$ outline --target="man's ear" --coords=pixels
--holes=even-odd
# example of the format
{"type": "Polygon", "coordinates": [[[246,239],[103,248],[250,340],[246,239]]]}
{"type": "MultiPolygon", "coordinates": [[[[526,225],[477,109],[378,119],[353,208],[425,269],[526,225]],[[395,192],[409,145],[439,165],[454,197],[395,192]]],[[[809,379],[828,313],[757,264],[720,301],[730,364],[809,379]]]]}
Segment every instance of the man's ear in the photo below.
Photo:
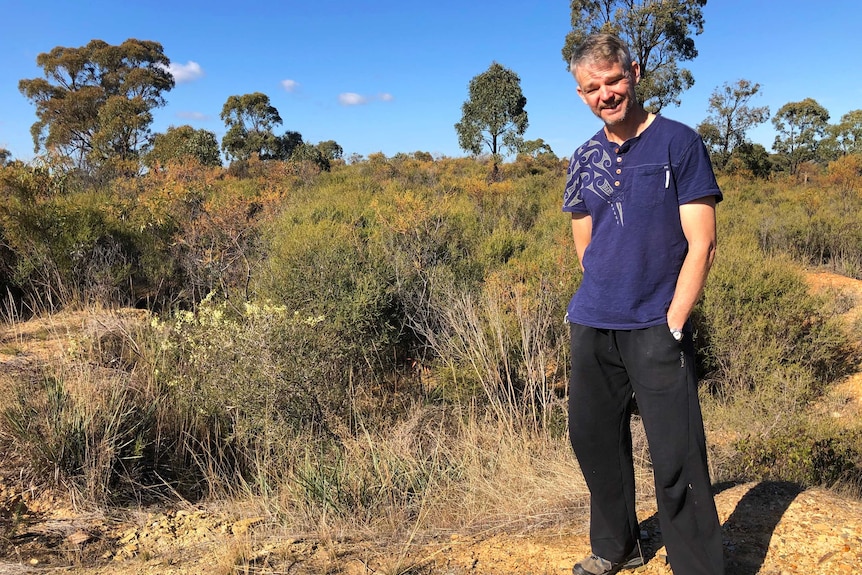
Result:
{"type": "Polygon", "coordinates": [[[636,62],[631,62],[631,71],[634,83],[636,86],[639,82],[641,77],[640,65],[636,62]]]}

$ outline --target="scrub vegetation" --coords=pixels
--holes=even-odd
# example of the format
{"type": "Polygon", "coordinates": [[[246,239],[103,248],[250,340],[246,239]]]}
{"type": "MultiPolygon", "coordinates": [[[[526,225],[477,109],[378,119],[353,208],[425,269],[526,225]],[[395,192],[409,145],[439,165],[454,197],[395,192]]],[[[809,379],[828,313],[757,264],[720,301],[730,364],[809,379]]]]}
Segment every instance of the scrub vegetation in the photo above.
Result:
{"type": "MultiPolygon", "coordinates": [[[[96,319],[46,359],[3,379],[0,443],[31,486],[66,489],[82,505],[115,507],[157,501],[239,498],[292,528],[347,528],[402,535],[413,530],[552,522],[586,503],[586,492],[567,443],[565,410],[568,345],[564,308],[580,279],[567,219],[560,209],[565,164],[551,154],[523,155],[501,166],[502,179],[488,180],[488,164],[476,159],[437,158],[418,153],[334,163],[327,172],[314,163],[247,161],[241,174],[188,162],[94,187],[50,170],[13,163],[0,168],[0,272],[4,286],[5,353],[14,354],[16,335],[29,319],[50,320],[76,310],[96,319]]],[[[737,173],[719,178],[726,200],[719,205],[719,254],[694,320],[703,385],[701,390],[715,482],[774,479],[862,494],[862,430],[836,419],[819,417],[810,407],[860,364],[856,348],[862,326],[842,323],[838,315],[855,303],[840,293],[814,294],[806,283],[805,269],[822,268],[862,279],[862,175],[854,155],[806,178],[759,180],[737,173]]],[[[644,438],[636,434],[644,489],[650,489],[649,455],[644,438]]]]}

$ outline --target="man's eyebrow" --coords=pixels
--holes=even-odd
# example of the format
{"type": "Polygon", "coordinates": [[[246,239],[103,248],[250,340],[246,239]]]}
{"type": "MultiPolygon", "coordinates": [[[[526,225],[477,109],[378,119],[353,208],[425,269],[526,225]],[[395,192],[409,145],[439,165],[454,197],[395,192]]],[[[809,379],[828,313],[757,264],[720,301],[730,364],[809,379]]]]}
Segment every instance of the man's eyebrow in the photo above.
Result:
{"type": "Polygon", "coordinates": [[[603,84],[611,84],[616,83],[628,77],[627,73],[623,72],[616,75],[604,77],[592,77],[585,82],[581,88],[585,90],[595,88],[599,85],[603,84]]]}

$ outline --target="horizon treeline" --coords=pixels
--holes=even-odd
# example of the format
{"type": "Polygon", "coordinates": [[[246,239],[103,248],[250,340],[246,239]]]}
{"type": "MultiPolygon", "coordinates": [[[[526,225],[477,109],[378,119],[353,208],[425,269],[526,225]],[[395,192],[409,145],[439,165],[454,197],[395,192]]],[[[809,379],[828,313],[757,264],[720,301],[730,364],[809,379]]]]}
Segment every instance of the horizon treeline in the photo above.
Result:
{"type": "MultiPolygon", "coordinates": [[[[126,177],[164,168],[171,160],[193,159],[204,165],[217,166],[226,164],[239,171],[253,157],[266,161],[313,162],[326,171],[333,161],[358,162],[367,159],[355,153],[347,154],[334,139],[311,144],[293,129],[277,134],[283,118],[265,93],[258,92],[230,95],[219,113],[226,130],[220,142],[214,132],[189,125],[169,126],[165,132],[152,133],[153,109],[164,106],[175,81],[169,70],[170,62],[159,42],[129,39],[116,46],[96,39],[78,48],[58,46],[36,58],[44,77],[19,80],[19,92],[35,106],[36,121],[31,128],[36,157],[28,163],[104,184],[117,176],[126,177]]],[[[783,172],[806,177],[835,160],[862,151],[862,110],[851,110],[830,124],[830,113],[812,98],[787,103],[773,113],[767,106],[755,106],[762,87],[749,79],[736,79],[715,88],[708,101],[706,117],[696,127],[710,151],[716,169],[727,173],[745,172],[761,179],[783,172]],[[771,151],[747,137],[750,130],[770,119],[777,133],[771,151]]],[[[511,151],[510,160],[519,154],[554,154],[543,139],[522,140],[528,121],[518,75],[495,64],[488,71],[471,79],[470,87],[480,81],[485,88],[465,102],[464,116],[453,131],[463,149],[478,158],[487,146],[492,160],[499,161],[500,145],[511,151]],[[494,118],[484,118],[481,109],[513,109],[505,125],[496,126],[494,118]]],[[[641,94],[657,112],[663,103],[679,103],[679,85],[668,101],[651,93],[641,94]]],[[[0,165],[16,161],[8,150],[0,148],[0,165]]],[[[566,51],[576,36],[567,37],[566,51]]]]}

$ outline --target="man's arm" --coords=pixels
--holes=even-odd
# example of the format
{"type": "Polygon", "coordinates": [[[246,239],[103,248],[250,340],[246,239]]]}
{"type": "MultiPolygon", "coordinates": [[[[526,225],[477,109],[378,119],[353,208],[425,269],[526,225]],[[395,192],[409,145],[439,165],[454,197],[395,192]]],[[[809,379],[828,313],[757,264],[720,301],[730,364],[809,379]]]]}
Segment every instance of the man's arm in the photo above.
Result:
{"type": "Polygon", "coordinates": [[[572,212],[572,231],[577,254],[582,272],[584,269],[583,259],[587,245],[591,242],[592,224],[592,220],[590,215],[586,213],[572,212]]]}
{"type": "Polygon", "coordinates": [[[667,313],[668,326],[672,329],[682,329],[702,292],[710,269],[714,260],[716,248],[715,196],[708,196],[680,206],[680,216],[683,232],[688,242],[688,251],[677,280],[675,292],[667,313]]]}

